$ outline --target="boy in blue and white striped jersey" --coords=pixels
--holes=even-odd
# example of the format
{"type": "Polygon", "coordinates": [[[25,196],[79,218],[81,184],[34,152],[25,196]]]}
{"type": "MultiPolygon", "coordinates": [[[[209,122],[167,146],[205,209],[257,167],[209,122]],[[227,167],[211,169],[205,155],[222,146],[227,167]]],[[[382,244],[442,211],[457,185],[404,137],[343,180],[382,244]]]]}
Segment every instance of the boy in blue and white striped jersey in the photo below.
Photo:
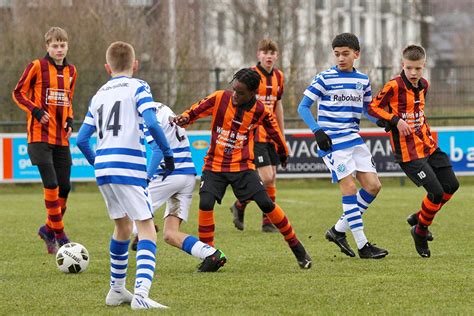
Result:
{"type": "Polygon", "coordinates": [[[362,114],[368,117],[370,121],[376,122],[375,118],[368,116],[367,107],[371,100],[371,88],[368,76],[353,68],[355,60],[359,57],[360,49],[358,38],[354,34],[348,33],[343,33],[336,36],[332,43],[333,52],[337,65],[318,74],[306,90],[298,108],[299,115],[309,127],[314,134],[319,148],[317,152],[331,172],[333,182],[338,182],[342,193],[342,202],[343,214],[334,226],[326,232],[326,239],[338,245],[341,251],[348,256],[355,257],[355,254],[347,242],[345,232],[350,229],[357,244],[359,256],[363,258],[369,258],[376,259],[385,257],[389,252],[369,243],[364,233],[362,215],[381,189],[381,184],[377,175],[373,158],[365,143],[359,134],[359,125],[362,114]],[[314,102],[318,102],[318,123],[314,118],[310,109],[314,102]],[[355,182],[354,175],[363,187],[358,191],[355,182]]]}
{"type": "MultiPolygon", "coordinates": [[[[166,209],[164,214],[163,235],[165,242],[202,260],[197,272],[215,272],[226,263],[226,257],[221,251],[200,241],[194,236],[184,233],[179,230],[182,220],[187,221],[196,179],[196,170],[192,159],[190,145],[185,129],[173,123],[173,119],[176,115],[168,106],[156,102],[156,113],[157,119],[160,124],[173,152],[175,168],[169,175],[163,168],[163,154],[147,129],[145,129],[146,139],[153,151],[148,167],[149,191],[151,196],[153,212],[166,203],[166,209]]],[[[132,249],[136,251],[138,237],[132,242],[132,249]]]]}
{"type": "Polygon", "coordinates": [[[110,218],[115,221],[115,230],[110,243],[110,258],[111,264],[110,289],[106,299],[106,305],[112,306],[128,303],[134,309],[167,308],[148,297],[154,273],[156,261],[156,234],[153,222],[153,216],[147,184],[146,155],[144,144],[144,123],[164,154],[165,168],[168,173],[174,170],[173,154],[155,115],[156,108],[148,83],[131,77],[138,66],[133,47],[129,43],[115,42],[107,48],[105,68],[112,78],[101,87],[91,100],[87,114],[77,137],[77,145],[84,154],[90,164],[94,166],[97,183],[105,201],[110,218]],[[132,230],[132,219],[137,226],[140,240],[137,249],[136,278],[133,296],[125,287],[128,264],[128,247],[132,230]],[[96,130],[98,135],[96,152],[92,151],[88,140],[96,130]]]}

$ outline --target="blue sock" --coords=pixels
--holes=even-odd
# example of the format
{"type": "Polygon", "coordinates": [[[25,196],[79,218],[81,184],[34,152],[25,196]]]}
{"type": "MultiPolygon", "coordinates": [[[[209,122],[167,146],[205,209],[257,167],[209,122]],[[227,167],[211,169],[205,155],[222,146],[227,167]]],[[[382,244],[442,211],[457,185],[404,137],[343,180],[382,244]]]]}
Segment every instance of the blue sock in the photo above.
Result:
{"type": "Polygon", "coordinates": [[[191,255],[192,255],[202,260],[203,260],[207,257],[213,254],[216,250],[215,248],[204,243],[200,241],[194,236],[189,235],[183,242],[182,249],[184,251],[191,255]]]}
{"type": "Polygon", "coordinates": [[[376,197],[372,195],[362,188],[358,191],[357,196],[357,203],[359,207],[361,214],[364,214],[365,212],[368,208],[370,204],[371,203],[372,203],[375,198],[376,197]]]}
{"type": "Polygon", "coordinates": [[[115,290],[119,290],[125,288],[127,270],[128,266],[128,247],[131,240],[123,241],[119,241],[111,238],[109,250],[110,254],[111,273],[110,278],[110,287],[115,290]]]}
{"type": "Polygon", "coordinates": [[[140,295],[145,298],[148,297],[149,292],[153,279],[155,269],[156,259],[156,243],[150,240],[140,240],[137,246],[136,263],[137,265],[136,270],[135,293],[140,295]]]}

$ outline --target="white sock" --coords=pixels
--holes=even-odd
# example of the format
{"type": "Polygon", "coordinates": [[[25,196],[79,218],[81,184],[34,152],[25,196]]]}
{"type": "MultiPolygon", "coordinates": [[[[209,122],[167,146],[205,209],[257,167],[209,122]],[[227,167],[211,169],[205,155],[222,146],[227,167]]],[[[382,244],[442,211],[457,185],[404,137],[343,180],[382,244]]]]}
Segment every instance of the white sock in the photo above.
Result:
{"type": "Polygon", "coordinates": [[[361,213],[357,204],[357,195],[352,195],[350,196],[343,196],[342,199],[344,214],[344,219],[348,224],[351,231],[357,244],[358,249],[361,249],[368,241],[364,233],[363,228],[363,223],[361,213]]]}
{"type": "Polygon", "coordinates": [[[194,236],[189,235],[191,236],[186,237],[184,241],[183,240],[182,250],[202,260],[203,260],[207,257],[213,254],[216,250],[215,248],[204,243],[200,241],[194,236]]]}

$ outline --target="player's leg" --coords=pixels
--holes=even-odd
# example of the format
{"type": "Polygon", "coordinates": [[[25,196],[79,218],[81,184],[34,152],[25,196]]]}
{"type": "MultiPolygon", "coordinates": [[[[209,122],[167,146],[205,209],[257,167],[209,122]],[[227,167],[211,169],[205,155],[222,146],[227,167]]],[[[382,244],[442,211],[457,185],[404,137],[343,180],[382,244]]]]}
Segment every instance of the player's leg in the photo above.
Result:
{"type": "Polygon", "coordinates": [[[264,188],[258,175],[255,171],[251,170],[241,172],[233,174],[231,183],[234,193],[239,200],[244,200],[251,199],[255,201],[261,210],[261,211],[265,213],[273,225],[275,225],[286,241],[297,259],[299,266],[304,269],[309,269],[312,263],[310,257],[307,253],[304,247],[297,237],[290,222],[281,208],[271,200],[264,188]]]}
{"type": "Polygon", "coordinates": [[[200,193],[198,220],[199,224],[198,233],[200,241],[214,247],[214,234],[215,230],[214,209],[216,201],[220,203],[225,193],[226,188],[228,184],[228,181],[224,173],[221,173],[204,170],[201,179],[199,195],[200,193]]]}
{"type": "Polygon", "coordinates": [[[71,189],[70,177],[71,171],[72,160],[69,147],[67,146],[55,146],[53,150],[53,162],[57,178],[59,189],[58,199],[63,217],[67,209],[67,201],[68,195],[71,189]]]}
{"type": "MultiPolygon", "coordinates": [[[[274,199],[276,194],[275,185],[275,181],[276,167],[273,171],[272,165],[276,166],[279,160],[273,145],[273,153],[276,158],[270,155],[269,148],[267,143],[257,142],[254,145],[254,163],[265,187],[269,191],[269,195],[274,199]]],[[[233,215],[233,222],[235,227],[239,230],[244,230],[244,219],[245,209],[250,200],[242,201],[236,200],[230,208],[231,212],[233,215]]],[[[262,228],[263,231],[269,231],[267,232],[275,231],[271,224],[264,214],[262,214],[262,226],[265,224],[265,229],[262,228]]]]}
{"type": "Polygon", "coordinates": [[[417,213],[417,223],[412,226],[411,233],[415,243],[415,247],[420,256],[426,258],[430,257],[431,253],[428,244],[429,227],[441,206],[444,190],[433,169],[428,162],[428,159],[420,159],[405,163],[400,163],[401,168],[410,179],[418,186],[423,186],[428,194],[422,200],[420,209],[417,213]]]}
{"type": "MultiPolygon", "coordinates": [[[[276,166],[274,165],[264,166],[256,169],[264,185],[266,191],[272,201],[275,202],[276,198],[276,166]]],[[[265,214],[263,212],[262,217],[262,232],[276,232],[278,231],[265,214]]]]}
{"type": "Polygon", "coordinates": [[[61,241],[61,245],[69,242],[64,232],[64,225],[62,219],[61,209],[59,204],[58,197],[59,191],[57,177],[53,164],[53,146],[46,143],[32,143],[28,145],[28,153],[33,165],[37,165],[43,184],[44,199],[47,212],[47,217],[45,225],[41,226],[38,232],[39,236],[44,240],[47,246],[48,253],[54,254],[57,250],[56,244],[57,240],[61,241]]]}
{"type": "Polygon", "coordinates": [[[156,233],[153,220],[153,215],[151,206],[152,202],[147,188],[131,185],[114,184],[113,186],[116,198],[119,204],[131,220],[135,221],[137,227],[139,239],[136,256],[136,277],[133,298],[131,304],[132,309],[166,308],[166,306],[159,304],[148,297],[153,280],[156,262],[156,233]]]}
{"type": "Polygon", "coordinates": [[[132,222],[130,218],[126,215],[126,212],[120,204],[120,197],[117,196],[112,184],[105,184],[98,187],[106,204],[109,216],[115,223],[115,227],[114,232],[110,240],[109,248],[110,260],[110,289],[106,298],[106,305],[111,306],[115,306],[127,303],[129,304],[132,300],[133,296],[125,287],[128,267],[128,258],[129,260],[128,248],[132,222]]]}

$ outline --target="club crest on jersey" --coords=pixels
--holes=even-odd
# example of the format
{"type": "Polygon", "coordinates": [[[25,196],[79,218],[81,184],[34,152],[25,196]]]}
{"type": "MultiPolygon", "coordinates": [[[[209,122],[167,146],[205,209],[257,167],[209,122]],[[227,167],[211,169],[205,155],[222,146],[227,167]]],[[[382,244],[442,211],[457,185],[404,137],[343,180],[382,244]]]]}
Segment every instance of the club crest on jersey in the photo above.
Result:
{"type": "Polygon", "coordinates": [[[363,84],[361,82],[357,82],[356,85],[356,90],[363,90],[363,84]]]}
{"type": "Polygon", "coordinates": [[[345,165],[343,164],[339,164],[337,167],[337,171],[340,173],[344,172],[346,169],[345,165]]]}

